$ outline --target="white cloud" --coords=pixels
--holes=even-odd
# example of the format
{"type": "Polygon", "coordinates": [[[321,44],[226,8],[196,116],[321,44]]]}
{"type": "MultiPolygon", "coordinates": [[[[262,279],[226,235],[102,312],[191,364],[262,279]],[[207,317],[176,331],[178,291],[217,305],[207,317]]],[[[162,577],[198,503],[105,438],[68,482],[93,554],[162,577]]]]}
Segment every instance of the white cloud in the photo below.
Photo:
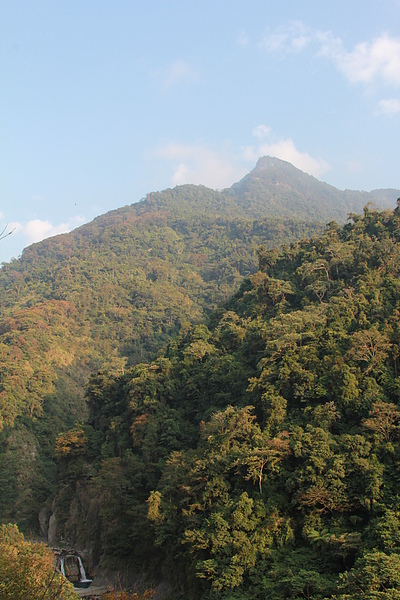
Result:
{"type": "Polygon", "coordinates": [[[333,63],[344,75],[351,82],[368,84],[378,80],[389,85],[400,85],[400,39],[391,37],[386,34],[384,34],[371,42],[363,42],[356,45],[352,51],[346,51],[341,41],[337,39],[331,39],[331,43],[326,44],[322,49],[322,53],[332,59],[333,63]]]}
{"type": "Polygon", "coordinates": [[[23,229],[23,233],[28,239],[30,243],[38,242],[48,237],[62,233],[65,233],[69,231],[69,228],[67,224],[63,224],[56,226],[52,225],[48,220],[44,221],[39,219],[35,219],[27,223],[23,229]]]}
{"type": "Polygon", "coordinates": [[[252,134],[256,137],[260,139],[267,137],[271,134],[271,127],[261,124],[254,128],[252,134]]]}
{"type": "Polygon", "coordinates": [[[318,158],[314,158],[305,152],[301,152],[296,148],[292,139],[288,139],[270,144],[265,144],[259,147],[258,151],[260,156],[264,156],[266,155],[276,157],[291,163],[298,168],[305,172],[318,178],[319,178],[325,173],[330,170],[330,166],[325,160],[318,158]]]}
{"type": "Polygon", "coordinates": [[[316,55],[328,58],[347,80],[354,83],[370,84],[377,81],[396,86],[400,85],[400,38],[393,37],[385,33],[371,41],[364,41],[356,45],[350,50],[346,49],[342,39],[334,36],[331,31],[325,32],[308,28],[299,21],[264,37],[259,45],[269,52],[282,54],[297,53],[312,45],[316,55]]]}
{"type": "Polygon", "coordinates": [[[70,218],[67,223],[63,223],[58,225],[53,225],[49,220],[34,219],[25,224],[18,222],[9,223],[9,229],[15,229],[15,234],[22,235],[26,240],[27,245],[37,242],[49,237],[63,233],[67,233],[85,222],[85,218],[81,216],[70,218]]]}
{"type": "Polygon", "coordinates": [[[379,102],[378,108],[376,112],[377,115],[387,115],[391,116],[400,113],[400,100],[396,99],[384,99],[379,102]]]}
{"type": "Polygon", "coordinates": [[[246,174],[246,169],[237,165],[235,160],[230,157],[225,150],[220,153],[210,149],[202,145],[187,145],[176,143],[170,143],[159,148],[156,152],[158,156],[175,163],[173,174],[171,178],[171,184],[174,186],[188,183],[205,185],[214,189],[222,189],[231,185],[246,174]]]}
{"type": "Polygon", "coordinates": [[[180,83],[191,83],[199,81],[199,75],[186,61],[179,59],[174,62],[163,69],[156,72],[156,76],[161,78],[163,89],[167,91],[172,87],[180,83]]]}

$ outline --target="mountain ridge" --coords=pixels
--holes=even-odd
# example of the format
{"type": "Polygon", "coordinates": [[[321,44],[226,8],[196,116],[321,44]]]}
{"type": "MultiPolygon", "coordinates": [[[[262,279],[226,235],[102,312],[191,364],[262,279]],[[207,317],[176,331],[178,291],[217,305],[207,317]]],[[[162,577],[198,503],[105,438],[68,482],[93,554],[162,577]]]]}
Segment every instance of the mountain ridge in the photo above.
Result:
{"type": "MultiPolygon", "coordinates": [[[[169,218],[185,217],[206,213],[210,216],[256,219],[274,217],[283,217],[294,218],[305,221],[318,221],[325,224],[334,219],[341,224],[345,223],[350,212],[361,214],[364,206],[372,202],[380,209],[395,208],[397,199],[400,195],[400,189],[392,188],[377,188],[369,192],[349,189],[341,190],[304,172],[288,162],[275,157],[265,156],[259,158],[254,168],[240,180],[228,188],[218,191],[203,185],[184,184],[158,191],[151,192],[139,201],[113,209],[97,216],[91,221],[80,226],[70,232],[53,236],[57,238],[70,235],[75,231],[85,231],[89,225],[105,227],[121,221],[121,216],[131,219],[150,212],[164,213],[169,218]],[[259,177],[260,172],[264,177],[259,177]]],[[[28,249],[47,242],[43,240],[30,245],[24,249],[23,254],[28,249]]]]}

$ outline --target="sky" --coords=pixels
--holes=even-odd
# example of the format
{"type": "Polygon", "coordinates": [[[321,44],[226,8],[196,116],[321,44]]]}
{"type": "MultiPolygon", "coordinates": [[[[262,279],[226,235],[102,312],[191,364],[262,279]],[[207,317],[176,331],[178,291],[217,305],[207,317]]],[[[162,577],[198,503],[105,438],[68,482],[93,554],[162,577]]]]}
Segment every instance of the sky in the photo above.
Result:
{"type": "Polygon", "coordinates": [[[275,156],[340,189],[400,188],[399,148],[400,118],[400,0],[78,0],[0,0],[0,228],[13,233],[0,242],[0,263],[20,256],[24,247],[46,237],[69,231],[108,211],[141,200],[147,193],[186,183],[202,184],[219,190],[230,186],[252,169],[261,155],[275,156]]]}

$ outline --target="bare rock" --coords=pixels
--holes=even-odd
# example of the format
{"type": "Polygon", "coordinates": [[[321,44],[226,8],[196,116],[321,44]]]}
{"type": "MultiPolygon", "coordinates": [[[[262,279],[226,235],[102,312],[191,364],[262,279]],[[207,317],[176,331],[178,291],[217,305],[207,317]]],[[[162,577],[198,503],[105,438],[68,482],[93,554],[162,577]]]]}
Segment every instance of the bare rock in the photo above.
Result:
{"type": "Polygon", "coordinates": [[[44,506],[45,507],[42,507],[38,515],[38,518],[41,535],[45,538],[48,539],[49,520],[51,515],[51,510],[48,508],[44,506]]]}
{"type": "Polygon", "coordinates": [[[56,546],[57,521],[54,513],[49,517],[48,528],[47,537],[49,546],[52,547],[56,546]]]}

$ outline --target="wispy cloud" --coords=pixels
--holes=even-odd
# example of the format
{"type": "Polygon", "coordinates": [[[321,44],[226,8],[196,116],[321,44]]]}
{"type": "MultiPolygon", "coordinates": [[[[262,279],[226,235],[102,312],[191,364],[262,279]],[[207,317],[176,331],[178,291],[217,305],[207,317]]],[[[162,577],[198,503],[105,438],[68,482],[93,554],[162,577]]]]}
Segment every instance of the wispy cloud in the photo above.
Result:
{"type": "Polygon", "coordinates": [[[400,38],[394,38],[384,34],[370,42],[363,42],[358,44],[350,51],[346,50],[341,40],[325,34],[325,40],[321,48],[321,54],[328,57],[350,82],[355,83],[369,84],[379,80],[384,84],[396,86],[400,85],[400,38]]]}
{"type": "Polygon", "coordinates": [[[164,159],[174,163],[171,181],[171,185],[179,185],[188,183],[205,185],[214,189],[222,189],[229,186],[246,174],[246,169],[238,164],[236,160],[227,152],[223,151],[219,152],[211,149],[203,145],[187,145],[176,143],[169,143],[157,149],[156,154],[164,159]]]}
{"type": "Polygon", "coordinates": [[[378,107],[376,113],[378,115],[387,115],[392,116],[396,114],[400,113],[400,100],[396,99],[384,99],[379,102],[378,107]]]}
{"type": "Polygon", "coordinates": [[[28,245],[59,234],[66,233],[84,223],[86,220],[83,216],[78,216],[70,219],[65,223],[54,225],[49,220],[34,219],[25,224],[18,222],[9,223],[9,229],[15,229],[15,235],[22,235],[26,241],[26,245],[28,245]]]}
{"type": "Polygon", "coordinates": [[[283,55],[290,53],[298,53],[309,47],[313,48],[315,56],[320,56],[329,59],[332,63],[344,76],[348,81],[353,83],[370,84],[378,81],[387,85],[400,86],[400,38],[391,36],[385,33],[372,40],[360,42],[351,49],[346,49],[344,42],[340,37],[334,36],[332,32],[325,32],[309,28],[300,22],[296,22],[266,35],[259,45],[270,53],[279,53],[283,55]]]}
{"type": "Polygon", "coordinates": [[[239,46],[244,47],[248,45],[249,43],[249,39],[247,33],[244,31],[243,30],[239,36],[238,35],[237,42],[239,46]]]}
{"type": "Polygon", "coordinates": [[[303,50],[312,42],[315,35],[310,29],[301,22],[297,21],[286,26],[278,28],[277,30],[264,36],[260,43],[260,46],[269,52],[274,53],[286,54],[294,52],[297,53],[303,50]]]}
{"type": "Polygon", "coordinates": [[[156,71],[155,74],[161,81],[162,88],[167,91],[177,84],[186,83],[194,83],[200,80],[199,73],[193,68],[183,59],[178,59],[164,68],[156,71]]]}
{"type": "Polygon", "coordinates": [[[330,170],[330,166],[328,162],[321,158],[315,158],[306,153],[297,149],[292,139],[277,139],[270,127],[263,125],[259,125],[253,131],[253,135],[261,141],[258,144],[247,147],[244,152],[244,158],[249,161],[253,162],[261,156],[272,156],[289,162],[298,168],[318,178],[330,170]],[[263,143],[260,139],[264,139],[263,143]]]}

